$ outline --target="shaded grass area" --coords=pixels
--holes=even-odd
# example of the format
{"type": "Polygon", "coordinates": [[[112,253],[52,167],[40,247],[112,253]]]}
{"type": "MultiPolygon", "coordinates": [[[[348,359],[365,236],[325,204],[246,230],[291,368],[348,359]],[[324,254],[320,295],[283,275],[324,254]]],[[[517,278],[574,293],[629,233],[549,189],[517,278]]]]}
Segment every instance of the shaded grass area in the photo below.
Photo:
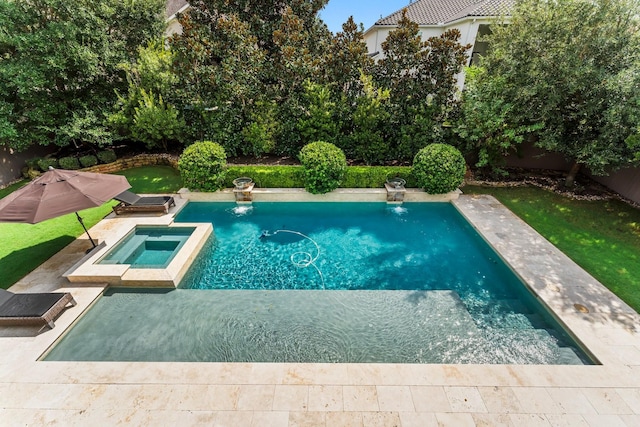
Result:
{"type": "Polygon", "coordinates": [[[179,171],[170,166],[165,166],[160,165],[156,166],[146,166],[129,169],[114,173],[120,175],[124,175],[132,186],[130,190],[136,193],[147,193],[151,194],[168,193],[175,193],[183,186],[181,177],[179,171]]]}
{"type": "MultiPolygon", "coordinates": [[[[85,232],[73,213],[36,224],[6,223],[0,223],[0,287],[5,289],[11,286],[85,232]]],[[[116,202],[110,202],[102,206],[85,210],[79,212],[86,226],[90,228],[111,212],[111,207],[116,202]]]]}
{"type": "MultiPolygon", "coordinates": [[[[73,213],[64,216],[48,220],[38,224],[0,223],[0,288],[8,288],[85,232],[73,213]]],[[[178,172],[169,166],[152,166],[129,169],[117,173],[126,176],[132,186],[133,191],[139,193],[173,193],[182,187],[182,181],[178,172]]],[[[117,202],[111,201],[102,206],[78,212],[89,229],[112,211],[112,206],[117,202]]],[[[4,197],[28,182],[23,181],[0,191],[0,196],[4,197]]]]}
{"type": "Polygon", "coordinates": [[[640,312],[640,210],[619,201],[592,201],[574,200],[548,191],[533,187],[519,187],[501,188],[466,186],[462,189],[465,194],[489,194],[495,197],[588,272],[638,312],[640,312]]]}

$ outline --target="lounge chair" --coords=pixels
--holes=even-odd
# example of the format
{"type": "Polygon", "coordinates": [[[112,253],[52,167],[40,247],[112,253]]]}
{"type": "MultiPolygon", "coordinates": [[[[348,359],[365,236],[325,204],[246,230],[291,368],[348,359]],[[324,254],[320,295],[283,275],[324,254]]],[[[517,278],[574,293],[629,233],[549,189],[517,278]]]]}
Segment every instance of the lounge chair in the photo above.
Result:
{"type": "Polygon", "coordinates": [[[76,302],[70,293],[26,293],[16,294],[0,288],[0,325],[29,326],[42,326],[47,325],[51,328],[54,328],[54,318],[62,312],[68,305],[75,306],[76,302]]]}
{"type": "Polygon", "coordinates": [[[170,207],[175,205],[174,197],[166,196],[154,196],[142,197],[130,191],[124,191],[113,198],[119,202],[121,202],[112,208],[117,215],[124,213],[141,212],[159,212],[168,213],[170,207]]]}

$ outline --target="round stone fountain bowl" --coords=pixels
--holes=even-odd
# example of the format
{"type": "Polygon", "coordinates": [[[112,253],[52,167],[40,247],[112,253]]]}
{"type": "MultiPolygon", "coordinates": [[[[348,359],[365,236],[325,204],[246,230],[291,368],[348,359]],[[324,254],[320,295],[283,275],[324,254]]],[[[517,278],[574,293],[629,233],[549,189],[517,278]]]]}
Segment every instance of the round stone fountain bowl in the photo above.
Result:
{"type": "Polygon", "coordinates": [[[239,177],[233,180],[233,185],[238,189],[244,189],[249,187],[253,182],[251,178],[247,177],[239,177]]]}
{"type": "Polygon", "coordinates": [[[398,177],[395,177],[391,178],[387,178],[386,183],[390,185],[392,187],[396,189],[399,189],[404,187],[406,183],[407,182],[403,179],[398,177]]]}

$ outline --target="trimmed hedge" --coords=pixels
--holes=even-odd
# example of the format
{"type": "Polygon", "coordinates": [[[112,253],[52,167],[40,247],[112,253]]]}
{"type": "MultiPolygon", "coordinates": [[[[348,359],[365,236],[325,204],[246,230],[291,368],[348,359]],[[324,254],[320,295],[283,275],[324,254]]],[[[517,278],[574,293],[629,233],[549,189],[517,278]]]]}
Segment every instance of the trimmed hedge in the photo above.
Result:
{"type": "Polygon", "coordinates": [[[101,163],[106,164],[114,162],[117,160],[117,156],[115,152],[112,150],[105,150],[97,152],[97,157],[100,162],[101,163]]]}
{"type": "Polygon", "coordinates": [[[302,166],[291,166],[281,165],[265,166],[253,165],[251,166],[229,166],[227,170],[224,186],[228,188],[234,186],[232,181],[239,177],[250,177],[255,182],[257,187],[266,188],[297,188],[304,187],[304,175],[302,166]]]}
{"type": "Polygon", "coordinates": [[[322,141],[318,141],[307,144],[303,147],[299,154],[299,158],[303,168],[305,186],[306,190],[313,194],[322,194],[327,193],[339,187],[344,179],[345,173],[347,166],[346,157],[343,151],[333,144],[322,141]]]}
{"type": "Polygon", "coordinates": [[[382,188],[388,178],[399,177],[405,179],[406,183],[406,187],[416,187],[415,179],[411,173],[411,167],[403,166],[351,166],[347,168],[346,174],[341,187],[346,188],[382,188]]]}
{"type": "Polygon", "coordinates": [[[194,143],[186,148],[183,152],[178,162],[178,167],[185,186],[191,190],[196,191],[215,191],[223,187],[226,170],[226,154],[224,149],[220,144],[209,141],[201,141],[194,143]]]}
{"type": "Polygon", "coordinates": [[[59,164],[58,165],[58,160],[54,158],[44,158],[39,160],[38,159],[37,164],[39,168],[42,172],[45,172],[49,170],[49,166],[56,168],[58,168],[59,164]]]}
{"type": "Polygon", "coordinates": [[[80,164],[79,160],[75,157],[63,157],[59,159],[59,165],[61,169],[70,170],[75,170],[80,169],[80,164]]]}
{"type": "Polygon", "coordinates": [[[92,155],[86,155],[79,158],[79,161],[83,168],[85,168],[93,166],[98,164],[98,160],[96,156],[92,155]]]}
{"type": "MultiPolygon", "coordinates": [[[[268,165],[246,165],[238,166],[232,165],[228,167],[224,185],[227,188],[233,187],[233,180],[244,176],[252,178],[258,188],[299,188],[304,187],[304,174],[301,166],[268,165]]],[[[407,181],[407,187],[416,187],[415,179],[411,174],[411,168],[404,166],[395,166],[391,167],[381,166],[348,166],[341,188],[383,188],[387,178],[400,177],[407,181]]]]}
{"type": "Polygon", "coordinates": [[[437,143],[435,144],[430,144],[420,150],[416,155],[414,159],[412,170],[418,186],[422,188],[430,194],[444,194],[452,191],[456,189],[463,183],[466,170],[466,163],[464,158],[458,149],[450,145],[437,143]]]}

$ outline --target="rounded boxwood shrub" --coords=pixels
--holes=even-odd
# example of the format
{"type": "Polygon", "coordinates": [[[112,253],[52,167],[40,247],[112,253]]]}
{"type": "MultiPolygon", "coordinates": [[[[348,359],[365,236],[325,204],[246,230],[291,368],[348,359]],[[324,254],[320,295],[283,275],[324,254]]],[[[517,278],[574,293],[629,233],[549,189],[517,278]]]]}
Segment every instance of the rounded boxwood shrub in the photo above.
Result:
{"type": "Polygon", "coordinates": [[[424,189],[431,194],[443,194],[457,189],[463,182],[466,169],[466,164],[464,158],[458,149],[450,145],[437,143],[428,145],[420,150],[414,158],[412,172],[416,180],[418,186],[424,189]]]}
{"type": "Polygon", "coordinates": [[[112,150],[105,150],[97,152],[97,157],[100,162],[104,164],[115,162],[117,158],[116,153],[112,150]]]}
{"type": "Polygon", "coordinates": [[[92,166],[97,165],[98,161],[97,157],[93,155],[86,155],[79,158],[79,161],[83,168],[91,167],[92,166]]]}
{"type": "Polygon", "coordinates": [[[54,158],[44,158],[39,160],[38,160],[37,164],[38,164],[39,169],[44,172],[48,171],[49,170],[49,166],[56,168],[58,168],[58,160],[54,158]]]}
{"type": "Polygon", "coordinates": [[[224,149],[220,144],[209,141],[200,141],[188,146],[183,152],[178,162],[178,167],[183,180],[184,185],[191,190],[200,191],[215,191],[223,187],[226,170],[226,154],[224,149]]]}
{"type": "Polygon", "coordinates": [[[321,141],[317,141],[306,145],[302,149],[299,154],[299,159],[303,167],[305,187],[308,191],[314,194],[321,194],[329,192],[339,187],[345,175],[347,166],[346,158],[344,152],[333,144],[321,141]]]}
{"type": "Polygon", "coordinates": [[[67,170],[75,170],[80,169],[80,164],[79,160],[75,157],[63,157],[59,159],[59,164],[60,168],[67,170]]]}

